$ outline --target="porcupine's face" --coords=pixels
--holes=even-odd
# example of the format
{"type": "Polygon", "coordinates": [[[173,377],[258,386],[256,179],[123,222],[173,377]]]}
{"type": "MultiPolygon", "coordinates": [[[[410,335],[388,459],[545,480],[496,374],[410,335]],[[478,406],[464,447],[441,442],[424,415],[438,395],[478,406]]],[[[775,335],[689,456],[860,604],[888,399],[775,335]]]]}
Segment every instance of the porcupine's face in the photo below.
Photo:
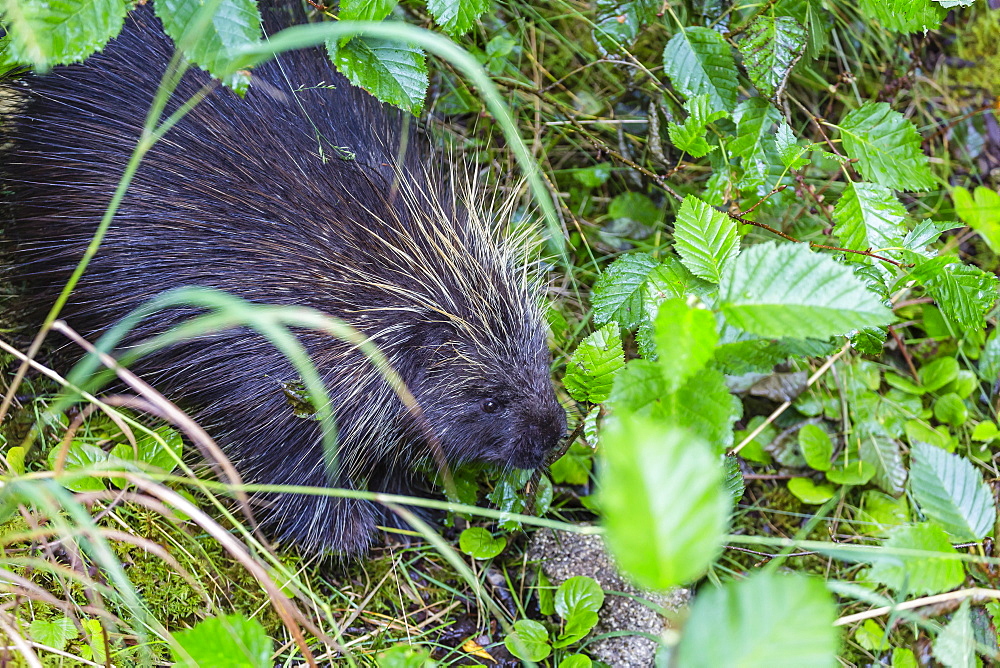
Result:
{"type": "Polygon", "coordinates": [[[550,376],[550,357],[540,330],[528,339],[519,340],[520,349],[505,353],[495,350],[483,351],[471,343],[453,340],[438,347],[438,354],[415,389],[416,398],[447,459],[453,463],[480,461],[508,467],[529,469],[539,467],[564,435],[566,428],[566,413],[556,398],[550,376]]]}

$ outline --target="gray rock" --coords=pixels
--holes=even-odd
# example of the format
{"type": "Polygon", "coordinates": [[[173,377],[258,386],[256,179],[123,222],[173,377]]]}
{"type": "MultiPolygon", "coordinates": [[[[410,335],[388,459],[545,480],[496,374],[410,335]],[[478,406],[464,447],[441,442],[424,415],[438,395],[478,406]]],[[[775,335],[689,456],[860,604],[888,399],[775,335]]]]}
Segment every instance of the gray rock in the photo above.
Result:
{"type": "Polygon", "coordinates": [[[602,639],[587,644],[586,651],[593,658],[616,668],[646,668],[654,665],[658,644],[639,633],[658,637],[670,626],[665,618],[637,599],[644,599],[672,613],[686,607],[692,593],[687,589],[677,589],[665,594],[646,592],[637,588],[620,575],[600,536],[541,529],[534,534],[528,550],[528,558],[538,564],[551,582],[557,586],[572,576],[590,576],[607,592],[621,592],[629,596],[611,594],[606,596],[604,605],[599,613],[600,621],[591,635],[595,636],[615,632],[631,632],[631,634],[602,639]]]}

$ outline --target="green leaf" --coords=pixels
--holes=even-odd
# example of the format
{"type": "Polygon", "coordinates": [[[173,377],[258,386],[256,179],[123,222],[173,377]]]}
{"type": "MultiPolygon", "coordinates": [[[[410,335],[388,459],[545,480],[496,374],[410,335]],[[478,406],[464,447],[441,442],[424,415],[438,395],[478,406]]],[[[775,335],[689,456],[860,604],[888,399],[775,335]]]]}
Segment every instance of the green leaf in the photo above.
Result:
{"type": "Polygon", "coordinates": [[[518,620],[514,625],[514,632],[505,638],[504,643],[509,652],[516,657],[523,660],[538,662],[549,656],[552,648],[548,641],[548,633],[543,625],[533,620],[518,620]]]}
{"type": "Polygon", "coordinates": [[[821,505],[833,497],[837,490],[830,485],[822,483],[818,484],[808,478],[791,478],[787,484],[788,490],[797,498],[805,504],[816,505],[821,505]]]}
{"type": "Polygon", "coordinates": [[[605,183],[610,178],[612,171],[612,165],[609,163],[599,163],[589,167],[577,169],[573,171],[573,177],[580,183],[588,188],[595,188],[605,183]]]}
{"type": "Polygon", "coordinates": [[[77,62],[100,50],[121,31],[124,19],[132,5],[118,0],[54,0],[47,2],[32,0],[0,0],[0,21],[8,37],[4,56],[6,60],[31,65],[42,70],[55,65],[77,62]]]}
{"type": "Polygon", "coordinates": [[[592,403],[600,403],[606,400],[610,394],[615,376],[624,364],[624,355],[621,338],[616,323],[610,323],[588,336],[577,346],[567,367],[564,383],[567,392],[578,401],[586,401],[592,403]]]}
{"type": "Polygon", "coordinates": [[[653,420],[624,415],[601,434],[605,460],[599,489],[600,506],[603,510],[609,548],[620,566],[642,585],[652,589],[663,589],[692,581],[704,573],[721,548],[732,500],[722,486],[723,476],[718,458],[704,441],[690,432],[653,420]]]}
{"type": "Polygon", "coordinates": [[[968,410],[961,397],[954,393],[946,393],[935,400],[933,407],[934,416],[939,422],[957,427],[965,423],[968,418],[968,410]]]}
{"type": "Polygon", "coordinates": [[[781,117],[778,111],[765,99],[758,97],[754,97],[743,101],[737,107],[733,114],[733,119],[737,124],[737,130],[735,136],[729,143],[728,147],[732,154],[743,158],[744,162],[751,161],[770,148],[776,148],[773,129],[775,123],[781,122],[781,117]]]}
{"type": "Polygon", "coordinates": [[[792,170],[799,169],[809,163],[809,159],[806,155],[809,151],[808,147],[803,148],[799,144],[791,128],[783,120],[779,122],[777,130],[774,137],[777,151],[782,164],[792,170]]]}
{"type": "Polygon", "coordinates": [[[986,420],[976,425],[971,435],[972,440],[983,442],[988,442],[996,439],[1000,434],[997,424],[989,420],[986,420]]]}
{"type": "Polygon", "coordinates": [[[874,19],[886,29],[898,33],[925,32],[939,27],[948,12],[940,6],[929,0],[860,0],[860,7],[865,14],[874,19]]]}
{"type": "Polygon", "coordinates": [[[978,664],[976,658],[976,636],[970,614],[970,605],[967,598],[962,603],[957,611],[935,640],[932,648],[934,656],[947,668],[976,668],[978,664]]]}
{"type": "Polygon", "coordinates": [[[875,471],[874,479],[877,485],[889,493],[895,495],[902,493],[907,474],[903,461],[899,443],[887,433],[882,425],[876,422],[867,422],[858,424],[858,451],[861,459],[874,467],[875,471]]]}
{"type": "Polygon", "coordinates": [[[799,445],[807,464],[813,469],[819,471],[826,471],[830,469],[833,450],[833,444],[828,434],[820,426],[813,424],[806,424],[799,430],[798,437],[799,445]]]}
{"type": "Polygon", "coordinates": [[[848,335],[852,348],[862,354],[876,356],[881,355],[888,335],[887,329],[880,327],[862,327],[848,335]]]}
{"type": "Polygon", "coordinates": [[[916,443],[913,448],[910,476],[910,488],[921,509],[926,516],[937,523],[957,540],[964,541],[979,540],[992,533],[996,518],[996,506],[989,486],[983,482],[982,474],[965,458],[924,443],[916,443]]]}
{"type": "Polygon", "coordinates": [[[760,93],[766,97],[773,98],[780,95],[784,88],[792,68],[802,55],[806,44],[806,30],[794,19],[787,16],[774,17],[765,14],[759,16],[753,23],[747,33],[747,38],[740,42],[738,47],[743,57],[744,66],[751,80],[760,93]]]}
{"type": "Polygon", "coordinates": [[[663,372],[667,391],[674,392],[686,383],[688,379],[700,371],[711,358],[717,338],[715,318],[710,311],[689,307],[683,299],[670,299],[661,303],[654,327],[658,354],[658,363],[663,372]]]}
{"type": "Polygon", "coordinates": [[[564,629],[554,647],[559,648],[570,645],[586,636],[599,620],[597,612],[604,603],[604,593],[595,580],[585,576],[575,576],[566,580],[555,592],[555,609],[566,622],[564,629]]]}
{"type": "Polygon", "coordinates": [[[427,0],[427,9],[434,18],[436,23],[450,36],[455,37],[463,35],[475,25],[475,21],[491,7],[491,0],[427,0]]]}
{"type": "Polygon", "coordinates": [[[933,392],[938,390],[953,381],[957,378],[960,367],[958,360],[954,357],[948,356],[943,356],[923,365],[918,371],[918,376],[925,391],[933,392]]]}
{"type": "MultiPolygon", "coordinates": [[[[906,211],[892,191],[876,184],[860,182],[849,184],[834,208],[833,216],[836,223],[835,231],[843,246],[848,249],[864,251],[869,250],[876,252],[900,246],[907,231],[905,223],[906,211]]],[[[849,255],[849,259],[870,262],[871,258],[861,256],[849,255]]]]}
{"type": "Polygon", "coordinates": [[[930,523],[897,526],[889,530],[887,539],[883,544],[884,554],[875,560],[868,576],[872,581],[881,583],[898,592],[908,595],[935,594],[950,590],[960,585],[965,580],[964,568],[961,560],[946,558],[958,554],[941,528],[930,523]],[[908,551],[921,551],[929,554],[893,554],[893,550],[908,551]]]}
{"type": "Polygon", "coordinates": [[[736,257],[724,273],[720,285],[720,307],[728,322],[737,327],[756,334],[773,337],[822,338],[843,334],[864,326],[886,325],[893,321],[892,312],[846,267],[827,256],[814,253],[802,244],[777,244],[770,242],[751,247],[736,257]]]}
{"type": "Polygon", "coordinates": [[[139,434],[136,439],[136,444],[138,459],[167,472],[172,471],[176,466],[178,460],[182,457],[183,445],[183,438],[177,430],[169,426],[165,425],[155,429],[156,434],[163,439],[163,444],[154,436],[147,434],[139,434]]]}
{"type": "Polygon", "coordinates": [[[684,200],[677,215],[674,232],[674,247],[684,264],[692,273],[713,283],[719,283],[723,269],[728,262],[739,254],[739,248],[736,224],[729,216],[715,209],[693,195],[688,195],[684,200]]]}
{"type": "Polygon", "coordinates": [[[909,507],[905,495],[897,499],[878,490],[870,489],[863,492],[861,510],[858,517],[859,529],[868,535],[886,535],[891,528],[906,524],[910,521],[909,507]]]}
{"type": "Polygon", "coordinates": [[[725,455],[724,460],[725,478],[724,485],[731,498],[733,504],[738,503],[745,493],[746,488],[738,458],[734,455],[725,455]]]}
{"type": "Polygon", "coordinates": [[[710,107],[710,97],[706,94],[693,97],[686,101],[684,105],[689,114],[682,125],[668,123],[668,132],[671,143],[680,150],[689,154],[693,157],[701,157],[707,154],[713,147],[709,145],[704,137],[707,125],[728,115],[725,111],[712,111],[710,107]]]}
{"type": "MultiPolygon", "coordinates": [[[[929,295],[933,297],[942,311],[953,321],[961,327],[968,329],[980,329],[984,327],[985,313],[993,307],[997,299],[997,291],[1000,281],[995,274],[985,272],[973,266],[952,262],[939,267],[932,260],[916,265],[909,276],[924,285],[929,295]]],[[[939,258],[948,262],[951,258],[939,258]]]]}
{"type": "Polygon", "coordinates": [[[757,666],[771,668],[799,667],[824,668],[838,665],[835,659],[839,635],[833,623],[838,613],[831,596],[821,581],[806,576],[757,571],[744,580],[727,582],[720,588],[708,586],[701,589],[696,597],[678,649],[678,665],[688,668],[718,668],[722,666],[757,666]]]}
{"type": "Polygon", "coordinates": [[[953,222],[944,222],[928,220],[924,220],[917,224],[911,232],[907,234],[903,241],[904,248],[921,254],[933,256],[934,252],[929,254],[926,250],[927,246],[937,241],[943,232],[960,227],[960,224],[953,222]]]}
{"type": "Polygon", "coordinates": [[[565,657],[559,664],[559,668],[592,668],[593,662],[588,656],[581,654],[574,654],[565,657]]]}
{"type": "Polygon", "coordinates": [[[876,470],[875,466],[868,462],[860,459],[846,464],[828,469],[825,473],[827,480],[832,483],[839,485],[859,486],[867,483],[876,475],[876,470]]]}
{"type": "Polygon", "coordinates": [[[568,579],[559,586],[555,594],[555,609],[562,618],[567,619],[578,611],[598,612],[604,603],[605,595],[599,584],[592,578],[585,576],[575,576],[568,579]]]}
{"type": "Polygon", "coordinates": [[[212,666],[216,668],[270,668],[273,644],[260,622],[237,614],[204,619],[190,629],[174,632],[174,638],[193,661],[189,661],[174,651],[174,659],[178,668],[197,668],[201,666],[212,666]]]}
{"type": "Polygon", "coordinates": [[[405,644],[401,644],[392,647],[387,650],[376,655],[376,665],[380,668],[437,668],[438,664],[431,657],[429,652],[426,648],[405,644]]]}
{"type": "Polygon", "coordinates": [[[598,613],[587,610],[578,610],[568,617],[563,631],[559,635],[557,641],[553,643],[553,648],[560,648],[568,646],[584,638],[593,628],[599,621],[598,613]]]}
{"type": "Polygon", "coordinates": [[[593,461],[593,453],[591,449],[577,442],[572,444],[567,452],[551,465],[550,473],[554,482],[558,484],[585,485],[589,480],[593,461]]]}
{"type": "Polygon", "coordinates": [[[615,53],[622,47],[628,49],[635,41],[642,27],[656,18],[656,12],[659,6],[657,0],[596,0],[596,18],[594,23],[593,38],[603,53],[615,53]]]}
{"type": "Polygon", "coordinates": [[[506,538],[502,537],[494,538],[490,532],[484,528],[478,527],[470,527],[461,532],[459,542],[460,550],[476,559],[491,559],[499,555],[507,545],[506,538]]]}
{"type": "Polygon", "coordinates": [[[685,27],[670,39],[664,50],[663,56],[664,70],[676,90],[687,98],[705,94],[710,96],[712,111],[730,111],[735,107],[737,96],[737,71],[729,45],[719,33],[704,27],[685,27]]]}
{"type": "Polygon", "coordinates": [[[355,85],[365,88],[382,101],[399,107],[415,115],[420,114],[428,84],[428,78],[425,53],[418,48],[392,40],[385,40],[364,36],[355,36],[341,46],[335,41],[327,41],[327,48],[335,67],[355,85]]]}
{"type": "Polygon", "coordinates": [[[69,641],[78,637],[79,632],[72,620],[64,616],[60,616],[51,620],[37,619],[33,620],[28,628],[28,636],[36,642],[60,650],[65,650],[69,641]]]}
{"type": "Polygon", "coordinates": [[[380,21],[387,17],[397,4],[399,0],[341,0],[337,16],[338,20],[353,20],[380,21]]]}
{"type": "Polygon", "coordinates": [[[627,330],[635,330],[646,316],[645,303],[651,299],[651,293],[659,293],[660,299],[683,296],[679,282],[675,280],[668,266],[661,263],[647,253],[632,253],[616,259],[601,275],[596,282],[591,295],[594,323],[600,325],[614,321],[627,330]]]}
{"type": "Polygon", "coordinates": [[[927,156],[921,152],[921,137],[912,123],[885,103],[874,103],[868,102],[845,117],[839,126],[845,151],[849,157],[855,158],[858,171],[866,178],[886,187],[898,190],[929,190],[935,188],[935,181],[929,167],[927,156]]]}
{"type": "Polygon", "coordinates": [[[232,73],[234,57],[239,55],[240,50],[258,44],[261,39],[261,18],[255,0],[222,0],[205,30],[193,41],[189,32],[194,28],[204,6],[203,0],[158,0],[154,4],[154,11],[163,24],[164,30],[177,44],[185,46],[184,57],[218,78],[223,78],[226,84],[241,94],[248,89],[250,81],[246,74],[232,73]]]}
{"type": "Polygon", "coordinates": [[[1000,194],[989,188],[980,186],[975,189],[974,194],[970,194],[966,188],[958,187],[953,189],[952,196],[958,216],[970,227],[977,231],[993,252],[1000,254],[1000,194]]]}
{"type": "Polygon", "coordinates": [[[23,475],[25,472],[25,459],[27,452],[23,446],[13,446],[8,449],[4,455],[4,458],[9,469],[17,475],[23,475]]]}
{"type": "Polygon", "coordinates": [[[720,454],[732,444],[733,435],[731,425],[739,416],[740,402],[731,396],[721,373],[714,369],[708,368],[692,378],[676,392],[668,392],[662,371],[657,364],[646,360],[632,360],[616,378],[609,404],[613,409],[653,417],[664,423],[687,428],[710,443],[720,454]]]}
{"type": "Polygon", "coordinates": [[[663,211],[648,196],[637,192],[626,192],[615,196],[608,205],[608,216],[613,219],[628,219],[644,225],[650,226],[658,224],[663,219],[663,211]]]}

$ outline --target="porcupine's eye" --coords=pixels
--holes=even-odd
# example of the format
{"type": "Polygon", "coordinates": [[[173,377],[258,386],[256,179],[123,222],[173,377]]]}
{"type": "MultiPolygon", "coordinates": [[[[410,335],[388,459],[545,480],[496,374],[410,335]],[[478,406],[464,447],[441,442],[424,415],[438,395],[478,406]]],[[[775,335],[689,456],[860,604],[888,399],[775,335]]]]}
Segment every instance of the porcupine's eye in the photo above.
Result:
{"type": "Polygon", "coordinates": [[[481,402],[481,407],[484,412],[489,413],[493,413],[500,409],[500,403],[496,400],[491,398],[487,398],[481,402]]]}

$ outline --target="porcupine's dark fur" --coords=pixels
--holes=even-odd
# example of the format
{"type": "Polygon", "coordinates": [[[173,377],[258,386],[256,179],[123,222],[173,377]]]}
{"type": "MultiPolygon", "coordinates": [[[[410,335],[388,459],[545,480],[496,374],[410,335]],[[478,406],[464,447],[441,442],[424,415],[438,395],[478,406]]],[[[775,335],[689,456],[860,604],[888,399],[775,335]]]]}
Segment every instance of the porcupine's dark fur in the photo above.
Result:
{"type": "MultiPolygon", "coordinates": [[[[71,326],[93,338],[131,310],[166,289],[189,285],[217,288],[255,302],[310,306],[354,324],[385,353],[419,402],[425,421],[451,464],[472,459],[523,468],[537,467],[565,430],[565,417],[550,384],[546,331],[515,242],[505,239],[498,225],[463,207],[460,184],[430,167],[436,159],[422,135],[404,130],[403,117],[343,80],[318,48],[289,54],[253,70],[254,84],[244,99],[218,88],[164,137],[145,158],[103,244],[63,312],[71,326]],[[355,154],[354,160],[337,158],[338,146],[355,154]]],[[[200,338],[145,358],[132,367],[181,404],[218,440],[246,482],[349,487],[400,492],[409,491],[414,464],[427,455],[428,445],[414,420],[380,373],[353,348],[326,335],[299,333],[331,393],[339,436],[338,470],[325,468],[319,422],[296,417],[284,389],[298,378],[291,364],[261,336],[243,328],[200,338]]],[[[46,309],[82,254],[125,167],[173,48],[148,6],[133,11],[122,34],[99,55],[18,84],[25,98],[6,138],[3,186],[12,192],[17,274],[46,309]]],[[[313,495],[271,495],[258,513],[267,531],[311,551],[359,554],[368,550],[385,515],[374,503],[313,495]]],[[[146,320],[131,341],[160,332],[192,314],[176,311],[146,320]]],[[[183,101],[210,79],[197,70],[186,75],[174,99],[183,101]]]]}

